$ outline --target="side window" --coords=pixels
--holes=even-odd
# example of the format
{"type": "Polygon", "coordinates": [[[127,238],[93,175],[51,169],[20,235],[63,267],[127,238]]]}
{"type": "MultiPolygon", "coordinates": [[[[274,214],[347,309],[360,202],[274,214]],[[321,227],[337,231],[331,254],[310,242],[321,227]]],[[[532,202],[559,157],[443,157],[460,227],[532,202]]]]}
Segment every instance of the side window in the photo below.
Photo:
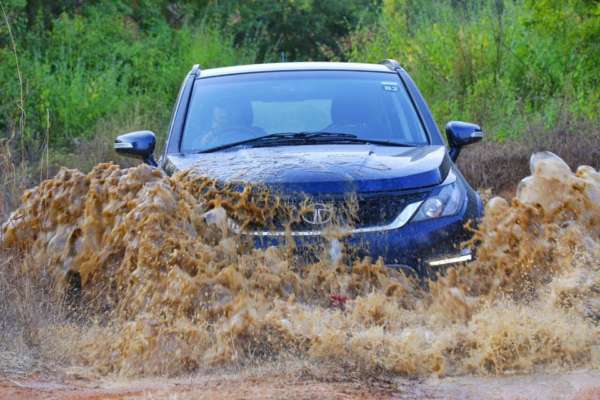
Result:
{"type": "Polygon", "coordinates": [[[286,132],[321,130],[331,124],[331,107],[332,101],[329,99],[311,99],[307,100],[282,102],[252,101],[253,121],[254,126],[261,128],[267,133],[286,132]]]}

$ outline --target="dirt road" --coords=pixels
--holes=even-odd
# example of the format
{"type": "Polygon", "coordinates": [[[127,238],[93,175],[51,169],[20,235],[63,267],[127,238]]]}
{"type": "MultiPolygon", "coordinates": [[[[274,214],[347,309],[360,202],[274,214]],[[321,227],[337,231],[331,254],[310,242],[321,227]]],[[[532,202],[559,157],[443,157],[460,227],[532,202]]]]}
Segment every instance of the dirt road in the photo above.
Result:
{"type": "Polygon", "coordinates": [[[95,381],[86,379],[37,377],[19,378],[0,378],[0,399],[48,399],[75,400],[123,399],[161,399],[176,400],[199,399],[347,399],[494,399],[502,400],[544,399],[600,400],[600,371],[579,370],[563,374],[539,374],[498,377],[456,377],[440,379],[414,380],[399,378],[366,382],[356,381],[330,381],[313,378],[293,378],[278,374],[261,376],[260,373],[228,374],[211,375],[172,379],[104,380],[95,381]]]}

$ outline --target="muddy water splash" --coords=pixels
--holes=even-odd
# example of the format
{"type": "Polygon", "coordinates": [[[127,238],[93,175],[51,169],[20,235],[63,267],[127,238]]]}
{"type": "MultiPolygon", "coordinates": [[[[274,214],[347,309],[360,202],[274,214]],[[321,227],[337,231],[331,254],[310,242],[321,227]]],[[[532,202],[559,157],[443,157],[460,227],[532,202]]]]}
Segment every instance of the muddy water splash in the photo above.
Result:
{"type": "Polygon", "coordinates": [[[375,261],[363,260],[349,265],[326,258],[309,265],[297,263],[288,248],[255,249],[232,231],[227,214],[243,225],[247,220],[267,221],[279,207],[248,191],[229,191],[189,172],[169,177],[144,165],[126,170],[104,163],[86,175],[67,169],[23,195],[22,205],[2,227],[3,255],[22,261],[29,274],[46,274],[56,282],[68,282],[67,276],[80,276],[81,290],[77,311],[87,319],[61,323],[49,331],[68,342],[73,364],[90,366],[99,372],[129,375],[178,374],[216,365],[240,365],[258,360],[290,356],[378,373],[384,371],[406,375],[453,375],[467,373],[495,374],[539,368],[600,367],[600,174],[589,167],[580,167],[574,174],[563,161],[549,153],[537,153],[531,160],[532,175],[522,181],[512,203],[496,197],[488,201],[485,217],[472,241],[478,246],[478,261],[452,269],[424,287],[375,261]]]}

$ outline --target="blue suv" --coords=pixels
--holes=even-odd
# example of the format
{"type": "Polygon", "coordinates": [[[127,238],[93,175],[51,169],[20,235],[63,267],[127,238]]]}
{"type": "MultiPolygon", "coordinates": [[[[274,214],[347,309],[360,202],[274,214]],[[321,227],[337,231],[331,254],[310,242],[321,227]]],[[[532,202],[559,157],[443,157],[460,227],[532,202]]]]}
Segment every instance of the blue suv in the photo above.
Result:
{"type": "Polygon", "coordinates": [[[253,230],[240,233],[255,236],[257,246],[277,244],[292,237],[296,240],[320,241],[338,206],[353,194],[356,204],[356,222],[342,241],[358,257],[383,258],[385,264],[397,268],[406,268],[423,276],[444,266],[472,260],[471,250],[459,248],[459,244],[471,236],[465,225],[471,220],[474,224],[482,215],[483,207],[479,196],[464,179],[455,163],[462,147],[481,140],[483,133],[478,125],[454,121],[446,125],[447,146],[426,103],[411,77],[392,59],[379,64],[307,62],[249,65],[202,70],[195,65],[183,83],[174,110],[164,151],[158,163],[154,160],[155,135],[147,130],[118,136],[114,145],[117,152],[136,157],[171,174],[179,170],[195,168],[203,175],[225,183],[247,183],[265,185],[293,202],[308,196],[315,206],[288,230],[253,230]]]}

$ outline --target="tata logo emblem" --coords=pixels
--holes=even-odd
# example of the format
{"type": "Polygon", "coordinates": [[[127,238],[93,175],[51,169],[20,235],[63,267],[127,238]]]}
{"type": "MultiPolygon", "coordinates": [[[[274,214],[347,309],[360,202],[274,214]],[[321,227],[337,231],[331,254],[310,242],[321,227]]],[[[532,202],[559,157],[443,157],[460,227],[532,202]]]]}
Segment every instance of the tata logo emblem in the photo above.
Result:
{"type": "Polygon", "coordinates": [[[322,225],[330,222],[333,216],[333,211],[332,207],[327,205],[323,203],[316,203],[313,209],[307,212],[302,214],[302,219],[307,223],[314,225],[322,225]]]}

